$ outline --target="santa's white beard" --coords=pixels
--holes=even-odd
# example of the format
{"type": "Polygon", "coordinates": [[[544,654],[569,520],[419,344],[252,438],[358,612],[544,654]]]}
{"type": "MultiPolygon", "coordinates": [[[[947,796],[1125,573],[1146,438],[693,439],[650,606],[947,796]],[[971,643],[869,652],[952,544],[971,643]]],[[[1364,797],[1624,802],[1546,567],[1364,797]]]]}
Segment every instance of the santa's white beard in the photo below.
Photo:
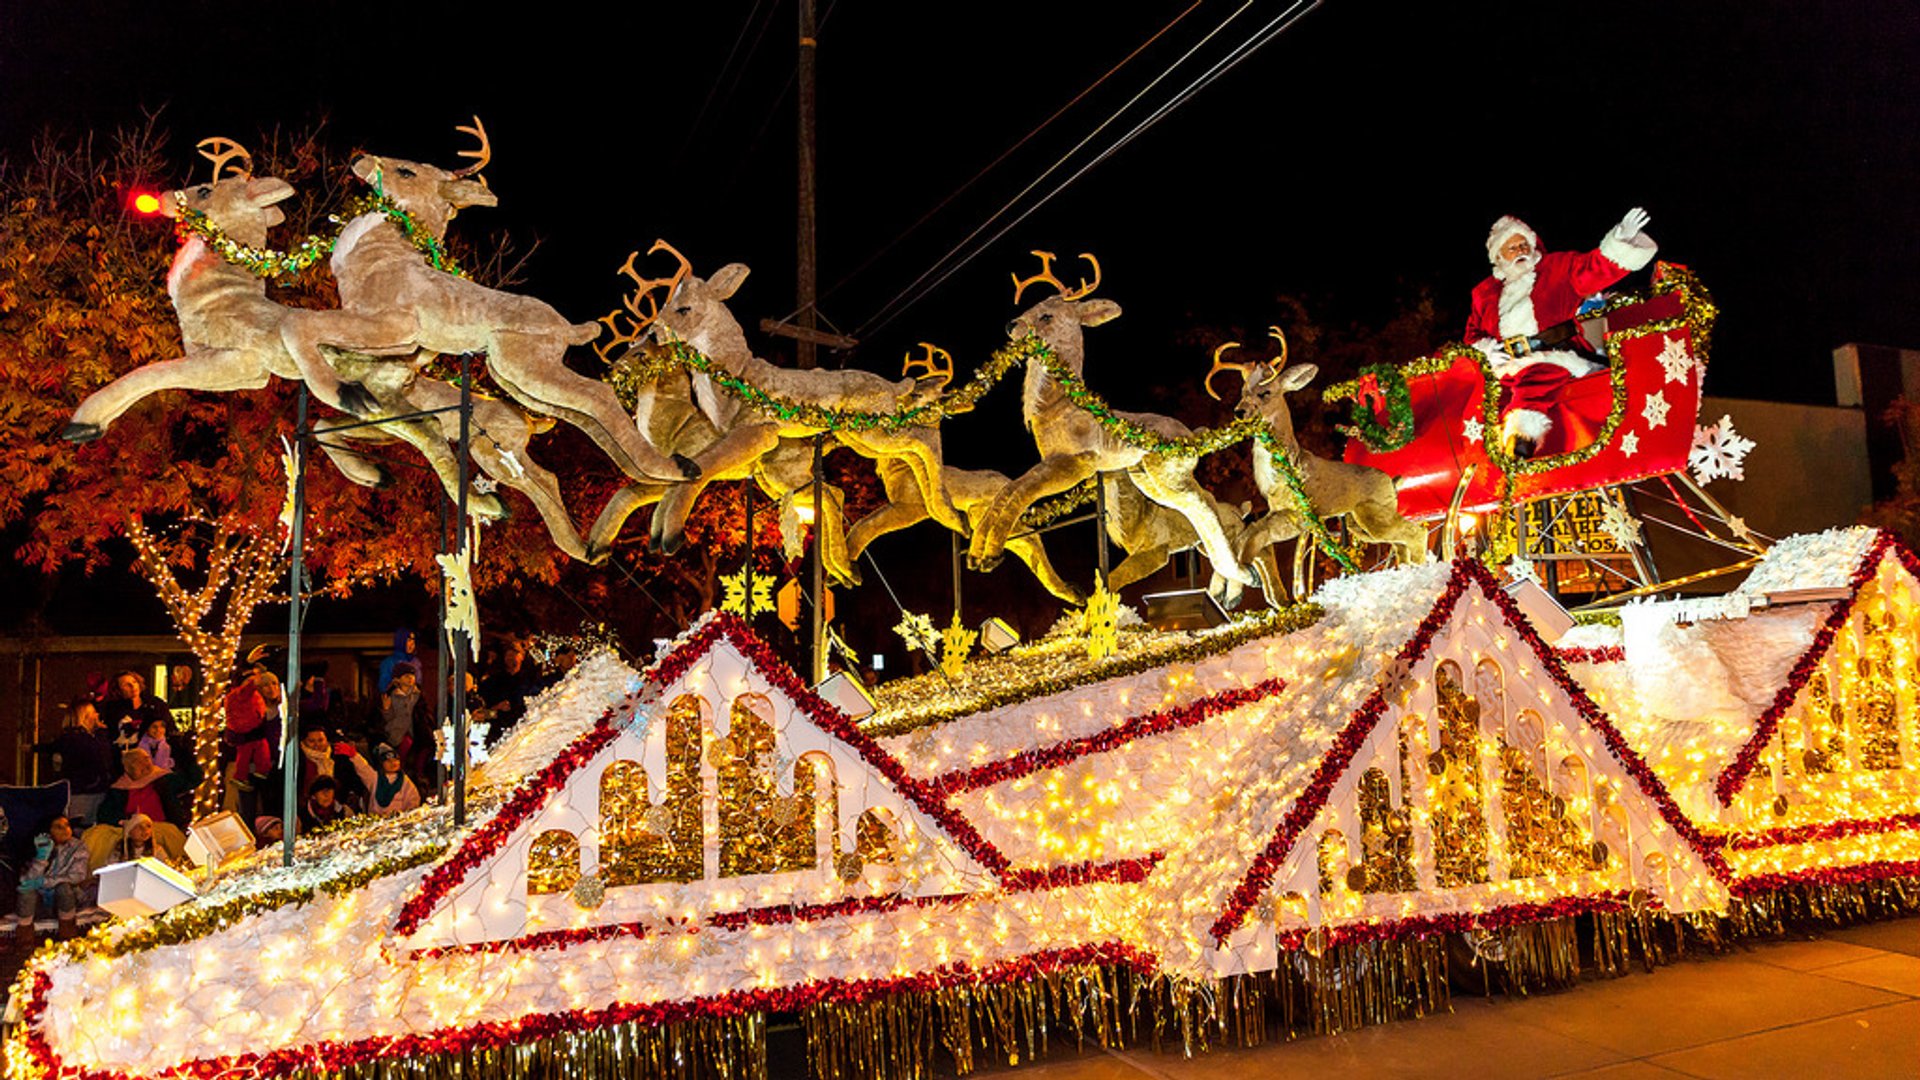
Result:
{"type": "Polygon", "coordinates": [[[1539,262],[1539,254],[1535,251],[1510,259],[1495,259],[1492,269],[1492,276],[1504,283],[1533,273],[1539,262]]]}

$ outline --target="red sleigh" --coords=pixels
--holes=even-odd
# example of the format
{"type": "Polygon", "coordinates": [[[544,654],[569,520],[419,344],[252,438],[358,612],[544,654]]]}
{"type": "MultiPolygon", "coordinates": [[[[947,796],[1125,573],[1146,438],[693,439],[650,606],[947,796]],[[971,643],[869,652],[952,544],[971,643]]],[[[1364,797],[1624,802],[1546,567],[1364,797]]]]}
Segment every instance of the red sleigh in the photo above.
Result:
{"type": "Polygon", "coordinates": [[[1326,401],[1356,401],[1355,421],[1344,460],[1378,468],[1395,477],[1401,513],[1415,520],[1445,519],[1451,509],[1475,512],[1685,471],[1692,444],[1709,337],[1716,311],[1708,294],[1683,266],[1659,262],[1650,294],[1616,297],[1582,325],[1591,339],[1598,333],[1609,367],[1570,382],[1553,415],[1554,424],[1529,460],[1512,460],[1498,446],[1500,385],[1486,369],[1481,353],[1460,343],[1396,368],[1376,369],[1325,391],[1326,401]]]}

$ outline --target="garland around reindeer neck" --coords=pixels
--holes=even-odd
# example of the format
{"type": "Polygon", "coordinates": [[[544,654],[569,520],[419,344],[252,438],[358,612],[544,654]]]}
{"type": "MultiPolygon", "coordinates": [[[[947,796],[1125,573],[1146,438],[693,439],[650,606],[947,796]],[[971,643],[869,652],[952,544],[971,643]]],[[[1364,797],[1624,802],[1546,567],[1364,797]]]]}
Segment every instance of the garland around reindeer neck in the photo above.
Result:
{"type": "Polygon", "coordinates": [[[384,193],[370,192],[354,198],[343,213],[328,216],[334,227],[332,236],[309,235],[289,251],[250,246],[233,239],[204,212],[187,206],[183,195],[176,193],[177,209],[176,234],[183,244],[190,238],[200,238],[225,261],[264,279],[293,276],[310,268],[331,254],[345,225],[355,218],[377,212],[390,220],[434,268],[463,278],[468,276],[438,238],[384,193]]]}

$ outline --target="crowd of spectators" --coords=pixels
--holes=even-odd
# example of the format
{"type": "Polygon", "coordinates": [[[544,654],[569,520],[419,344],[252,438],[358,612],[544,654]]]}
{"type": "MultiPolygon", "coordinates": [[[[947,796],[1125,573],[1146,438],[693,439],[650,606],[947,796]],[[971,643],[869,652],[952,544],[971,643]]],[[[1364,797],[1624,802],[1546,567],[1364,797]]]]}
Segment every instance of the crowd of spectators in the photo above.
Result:
{"type": "MultiPolygon", "coordinates": [[[[67,704],[65,725],[55,738],[33,748],[45,758],[53,780],[66,783],[66,807],[49,818],[9,823],[32,830],[33,846],[8,860],[19,884],[12,923],[0,918],[0,935],[11,927],[19,944],[32,945],[37,920],[51,916],[61,937],[73,936],[89,918],[105,917],[93,904],[95,869],[144,857],[189,870],[185,840],[193,822],[195,792],[207,778],[190,731],[182,729],[167,701],[151,694],[139,673],[128,670],[109,679],[91,675],[87,691],[67,704]]],[[[392,652],[380,661],[365,699],[356,701],[328,684],[325,662],[303,667],[292,718],[293,812],[301,834],[332,827],[357,815],[399,815],[439,795],[442,783],[433,681],[426,677],[413,631],[396,631],[392,652]]],[[[260,849],[283,843],[288,760],[280,758],[288,705],[277,671],[285,671],[284,653],[258,648],[232,673],[224,694],[219,763],[220,808],[248,823],[260,849]]],[[[527,700],[569,671],[577,657],[565,647],[536,664],[527,639],[509,635],[488,645],[457,696],[451,671],[446,685],[450,696],[462,699],[473,722],[486,725],[486,743],[493,744],[525,714],[527,700]]],[[[189,703],[199,690],[192,669],[181,664],[170,670],[169,691],[189,703]]]]}

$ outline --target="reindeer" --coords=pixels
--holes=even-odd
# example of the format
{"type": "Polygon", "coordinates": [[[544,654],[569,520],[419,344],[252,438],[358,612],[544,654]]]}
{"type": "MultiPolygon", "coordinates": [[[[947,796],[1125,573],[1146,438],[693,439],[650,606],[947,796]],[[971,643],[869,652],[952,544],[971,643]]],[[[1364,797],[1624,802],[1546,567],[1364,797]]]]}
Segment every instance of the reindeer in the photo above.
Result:
{"type": "MultiPolygon", "coordinates": [[[[951,365],[916,379],[891,380],[866,371],[800,371],[779,367],[753,356],[741,327],[725,305],[750,272],[744,264],[728,264],[704,280],[692,274],[689,260],[663,240],[657,240],[647,254],[665,251],[677,261],[677,269],[665,278],[644,278],[634,267],[636,252],[620,270],[635,282],[635,292],[624,301],[625,310],[602,319],[615,333],[600,355],[611,360],[613,347],[650,341],[657,346],[683,340],[724,370],[790,402],[849,410],[888,412],[910,405],[948,382],[951,365]]],[[[804,446],[824,429],[799,421],[771,417],[722,392],[705,372],[675,372],[639,390],[633,422],[662,445],[692,460],[700,476],[658,495],[642,484],[611,503],[591,532],[590,547],[610,540],[620,526],[608,516],[658,499],[651,532],[656,546],[667,553],[678,549],[686,516],[708,479],[756,475],[756,463],[797,443],[804,446]]],[[[835,431],[837,441],[874,461],[902,460],[926,490],[940,492],[941,447],[938,427],[931,425],[894,431],[835,431]]],[[[951,528],[965,529],[951,503],[939,496],[928,507],[935,518],[951,528]]],[[[851,581],[859,578],[848,562],[840,568],[851,581]]]]}
{"type": "MultiPolygon", "coordinates": [[[[1102,477],[1107,511],[1104,526],[1111,541],[1128,553],[1127,558],[1108,572],[1108,586],[1114,593],[1159,571],[1176,552],[1201,548],[1201,539],[1184,516],[1148,499],[1124,473],[1102,477]]],[[[1257,574],[1265,590],[1268,581],[1278,581],[1278,565],[1269,549],[1247,550],[1242,539],[1251,530],[1243,511],[1221,502],[1206,492],[1206,500],[1240,560],[1257,574]]],[[[1243,584],[1215,570],[1208,589],[1224,610],[1232,610],[1240,604],[1243,584]]],[[[1270,605],[1279,606],[1270,589],[1266,594],[1270,605]]]]}
{"type": "MultiPolygon", "coordinates": [[[[1151,453],[1113,436],[1093,416],[1072,402],[1042,363],[1029,360],[1023,387],[1023,414],[1043,459],[1000,492],[972,533],[969,561],[976,569],[987,570],[996,565],[1019,518],[1035,501],[1062,492],[1098,472],[1124,471],[1145,497],[1180,514],[1192,526],[1201,548],[1217,573],[1246,587],[1255,578],[1238,562],[1209,497],[1194,481],[1195,457],[1151,453]]],[[[1084,362],[1083,327],[1100,325],[1120,315],[1119,306],[1110,300],[1088,300],[1100,281],[1098,262],[1091,255],[1082,255],[1094,268],[1094,280],[1070,289],[1052,273],[1052,253],[1034,252],[1042,261],[1041,273],[1023,280],[1014,275],[1016,305],[1031,284],[1048,284],[1058,293],[1032,306],[1008,325],[1008,336],[1015,340],[1036,334],[1071,372],[1081,374],[1084,362]]],[[[1187,437],[1192,431],[1173,418],[1150,414],[1118,413],[1121,417],[1166,438],[1187,437]]]]}
{"type": "MultiPolygon", "coordinates": [[[[338,394],[340,379],[324,355],[326,347],[374,355],[413,355],[421,350],[446,355],[485,351],[493,380],[511,397],[532,410],[565,419],[591,437],[629,477],[646,480],[683,480],[697,475],[690,461],[671,461],[642,438],[607,384],[572,373],[563,362],[567,347],[591,342],[599,333],[598,323],[571,324],[542,300],[487,288],[429,264],[395,220],[376,209],[351,220],[339,235],[331,260],[342,307],[287,324],[282,335],[309,384],[338,394]]],[[[490,145],[477,116],[473,127],[458,129],[479,139],[479,150],[460,152],[474,162],[454,172],[400,159],[361,154],[352,164],[353,174],[393,200],[431,244],[441,244],[451,220],[460,209],[498,204],[479,172],[490,162],[490,145]]]]}
{"type": "MultiPolygon", "coordinates": [[[[163,390],[186,389],[220,392],[261,389],[273,376],[299,380],[301,371],[282,341],[286,324],[317,314],[279,304],[267,298],[265,281],[247,269],[227,262],[200,237],[189,237],[178,252],[166,281],[186,347],[182,357],[147,364],[88,395],[61,434],[70,441],[86,442],[100,437],[111,423],[138,401],[163,390]]],[[[282,179],[253,176],[251,154],[231,139],[209,137],[198,144],[202,155],[214,164],[212,181],[169,193],[160,200],[163,214],[176,219],[189,210],[198,211],[234,240],[254,248],[265,245],[268,230],[285,220],[277,205],[295,193],[282,179]]],[[[420,450],[451,493],[458,490],[456,462],[439,432],[422,419],[381,424],[383,430],[420,450]]],[[[348,479],[373,487],[385,483],[385,473],[372,460],[333,445],[322,448],[348,479]]],[[[369,372],[412,371],[406,364],[342,355],[339,362],[366,364],[369,372]]],[[[505,510],[496,498],[472,493],[469,502],[481,516],[498,518],[505,510]]],[[[337,409],[345,405],[331,387],[314,388],[321,401],[337,409]]],[[[404,403],[387,413],[374,412],[375,418],[419,411],[404,403]]],[[[367,429],[356,429],[355,437],[372,440],[386,437],[367,429]]]]}
{"type": "MultiPolygon", "coordinates": [[[[1230,341],[1216,348],[1204,386],[1211,397],[1221,400],[1212,383],[1222,371],[1237,371],[1243,378],[1242,394],[1236,406],[1237,416],[1264,421],[1280,451],[1289,457],[1299,475],[1306,498],[1323,519],[1344,518],[1355,535],[1368,542],[1392,545],[1403,563],[1422,563],[1427,557],[1425,528],[1401,516],[1391,476],[1375,468],[1322,458],[1306,451],[1297,440],[1285,395],[1307,385],[1317,374],[1316,364],[1288,365],[1285,335],[1276,326],[1269,331],[1280,343],[1279,355],[1266,362],[1234,362],[1221,359],[1226,352],[1241,345],[1230,341]]],[[[1256,441],[1254,451],[1254,478],[1270,508],[1266,517],[1255,523],[1243,540],[1242,556],[1305,532],[1293,495],[1265,443],[1256,441]]],[[[1272,601],[1276,592],[1269,584],[1268,597],[1272,601]]]]}
{"type": "MultiPolygon", "coordinates": [[[[877,470],[889,502],[858,521],[847,536],[846,555],[856,561],[865,548],[881,536],[915,525],[932,517],[925,495],[912,471],[899,461],[882,461],[877,470]]],[[[1003,474],[993,470],[971,470],[944,465],[941,474],[942,493],[971,525],[982,515],[1011,480],[1003,474]]],[[[1049,593],[1075,606],[1085,601],[1085,594],[1063,578],[1051,563],[1038,534],[1028,533],[1010,537],[1005,547],[1025,563],[1049,593]]]]}

